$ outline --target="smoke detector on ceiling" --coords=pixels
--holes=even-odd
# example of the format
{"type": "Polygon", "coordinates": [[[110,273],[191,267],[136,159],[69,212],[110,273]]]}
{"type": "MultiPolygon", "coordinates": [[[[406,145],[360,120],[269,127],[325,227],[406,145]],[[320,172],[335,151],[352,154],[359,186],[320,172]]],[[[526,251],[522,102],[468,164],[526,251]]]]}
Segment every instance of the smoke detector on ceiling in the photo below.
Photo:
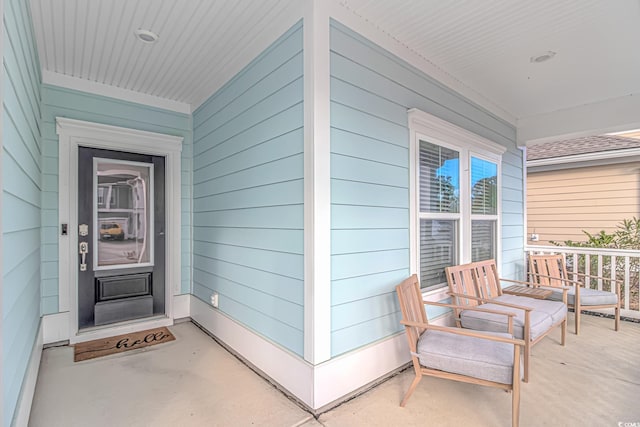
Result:
{"type": "Polygon", "coordinates": [[[134,35],[141,41],[148,44],[151,44],[156,43],[159,37],[158,34],[155,33],[149,30],[139,29],[138,29],[134,31],[134,35]]]}
{"type": "Polygon", "coordinates": [[[549,60],[553,58],[556,54],[556,52],[552,51],[548,51],[541,54],[533,56],[530,57],[530,62],[533,63],[541,63],[549,60]]]}

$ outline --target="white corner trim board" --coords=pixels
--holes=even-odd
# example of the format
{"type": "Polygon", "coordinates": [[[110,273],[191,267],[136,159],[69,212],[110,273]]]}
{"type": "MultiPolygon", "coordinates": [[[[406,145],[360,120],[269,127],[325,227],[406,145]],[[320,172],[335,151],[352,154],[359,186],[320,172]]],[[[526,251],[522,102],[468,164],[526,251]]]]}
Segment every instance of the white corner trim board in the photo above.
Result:
{"type": "Polygon", "coordinates": [[[12,423],[13,426],[27,426],[33,401],[43,348],[43,322],[41,318],[31,352],[25,375],[23,379],[22,385],[12,423]]]}
{"type": "Polygon", "coordinates": [[[59,137],[59,222],[69,224],[68,235],[58,237],[59,275],[58,304],[60,313],[69,312],[68,337],[71,343],[112,335],[159,326],[167,326],[173,322],[173,296],[180,293],[181,253],[181,161],[182,137],[168,135],[65,118],[56,117],[56,130],[59,137]],[[167,233],[166,238],[166,259],[175,261],[166,263],[165,276],[165,316],[159,319],[153,318],[147,321],[136,321],[111,328],[107,327],[86,333],[79,333],[78,328],[77,287],[77,250],[78,234],[77,225],[78,151],[79,146],[120,151],[126,151],[165,157],[167,233]]]}
{"type": "Polygon", "coordinates": [[[191,300],[189,294],[183,294],[179,295],[175,295],[173,299],[174,300],[173,307],[173,319],[181,319],[190,317],[190,304],[191,300]]]}
{"type": "Polygon", "coordinates": [[[304,178],[304,357],[309,363],[317,364],[329,359],[331,355],[331,300],[330,287],[331,274],[330,243],[331,226],[330,165],[330,145],[326,143],[330,138],[330,80],[329,19],[324,0],[306,1],[305,17],[303,30],[304,40],[304,178]]]}
{"type": "Polygon", "coordinates": [[[64,312],[60,313],[57,313],[46,315],[42,317],[43,338],[43,344],[49,344],[68,340],[70,335],[69,330],[70,316],[69,312],[64,312]]]}

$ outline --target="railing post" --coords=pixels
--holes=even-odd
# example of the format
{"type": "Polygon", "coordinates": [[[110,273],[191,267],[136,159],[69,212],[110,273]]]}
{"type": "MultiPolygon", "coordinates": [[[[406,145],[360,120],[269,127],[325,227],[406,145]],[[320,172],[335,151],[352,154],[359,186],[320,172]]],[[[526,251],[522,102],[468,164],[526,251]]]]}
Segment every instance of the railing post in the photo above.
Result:
{"type": "Polygon", "coordinates": [[[630,261],[629,256],[625,256],[624,279],[624,284],[625,282],[624,289],[624,309],[629,311],[629,307],[630,283],[629,277],[630,279],[630,261]]]}
{"type": "MultiPolygon", "coordinates": [[[[617,255],[613,255],[609,258],[611,258],[610,279],[613,280],[617,280],[617,255]]],[[[614,282],[610,282],[610,287],[609,291],[614,292],[615,290],[614,282]]]]}
{"type": "MultiPolygon", "coordinates": [[[[598,276],[601,277],[604,275],[602,274],[603,268],[603,256],[599,254],[598,256],[597,254],[597,268],[598,276]]],[[[602,279],[598,279],[598,290],[602,290],[603,284],[602,279]]]]}

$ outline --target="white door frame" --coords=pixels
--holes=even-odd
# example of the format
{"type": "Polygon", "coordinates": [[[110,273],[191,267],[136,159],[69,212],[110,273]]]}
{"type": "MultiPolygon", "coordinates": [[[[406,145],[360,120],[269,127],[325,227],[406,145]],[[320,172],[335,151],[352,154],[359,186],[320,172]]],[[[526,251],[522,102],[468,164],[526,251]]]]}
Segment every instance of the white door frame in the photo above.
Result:
{"type": "Polygon", "coordinates": [[[68,236],[59,235],[59,313],[68,312],[68,340],[73,343],[96,339],[173,324],[173,299],[180,291],[181,267],[180,263],[181,255],[181,210],[180,206],[181,194],[181,161],[182,137],[173,136],[65,118],[56,117],[56,131],[59,136],[59,224],[68,224],[68,236]],[[78,185],[78,146],[132,152],[165,157],[167,236],[165,244],[165,316],[129,321],[79,332],[77,299],[78,283],[78,231],[77,227],[78,185]]]}

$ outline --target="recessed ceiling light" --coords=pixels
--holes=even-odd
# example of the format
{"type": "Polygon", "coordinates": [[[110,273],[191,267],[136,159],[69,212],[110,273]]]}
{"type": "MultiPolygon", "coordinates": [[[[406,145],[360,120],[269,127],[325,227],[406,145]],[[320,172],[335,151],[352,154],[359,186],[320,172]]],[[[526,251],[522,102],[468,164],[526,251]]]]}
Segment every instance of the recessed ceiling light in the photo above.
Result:
{"type": "Polygon", "coordinates": [[[158,40],[159,36],[155,33],[149,30],[139,29],[138,29],[134,31],[134,35],[141,41],[145,43],[152,44],[156,42],[158,40]]]}
{"type": "Polygon", "coordinates": [[[530,57],[530,62],[533,63],[539,63],[547,61],[553,58],[556,54],[557,53],[552,51],[548,51],[544,53],[542,53],[542,54],[530,57]]]}

